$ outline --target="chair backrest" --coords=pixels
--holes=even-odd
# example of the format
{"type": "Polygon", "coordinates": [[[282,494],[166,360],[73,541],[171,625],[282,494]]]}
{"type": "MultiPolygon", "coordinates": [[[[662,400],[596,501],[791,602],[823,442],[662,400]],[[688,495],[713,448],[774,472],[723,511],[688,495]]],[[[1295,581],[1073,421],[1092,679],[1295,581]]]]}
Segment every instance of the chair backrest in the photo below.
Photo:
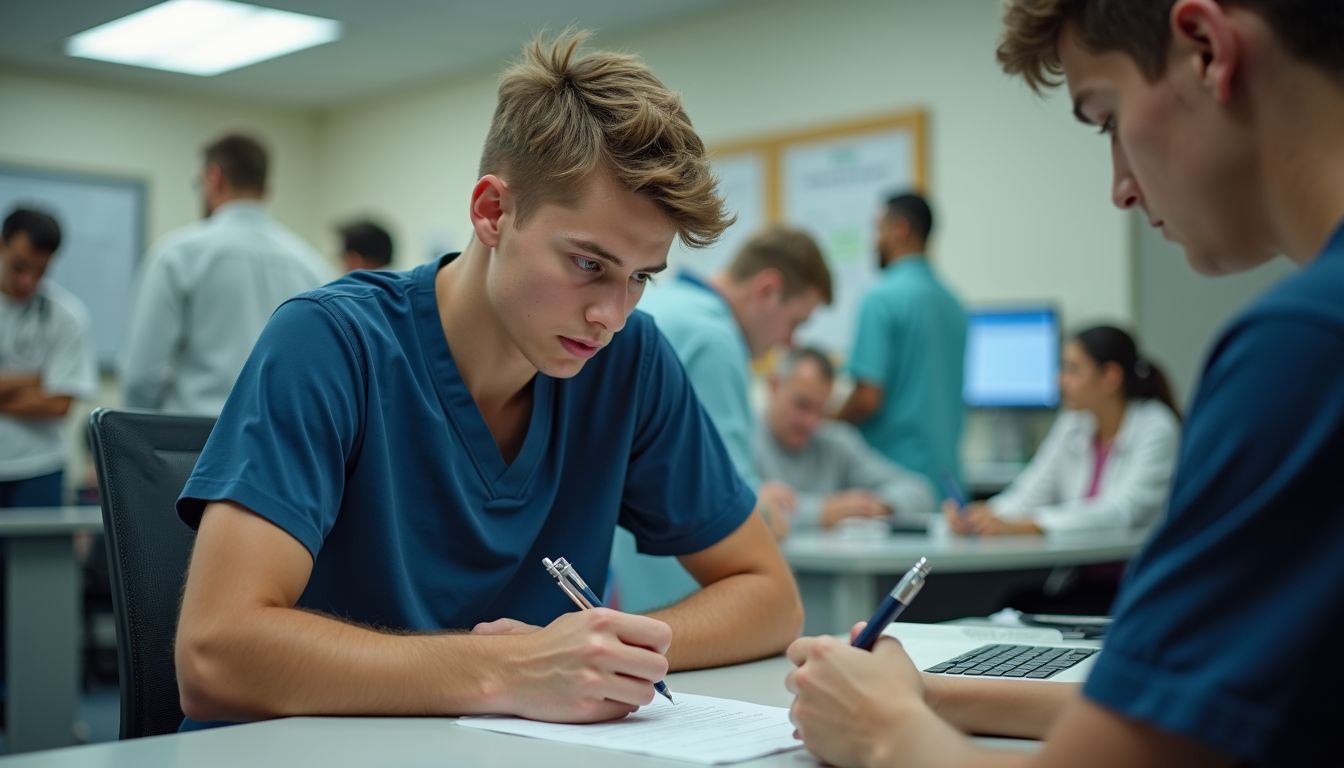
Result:
{"type": "Polygon", "coordinates": [[[121,708],[120,737],[124,739],[175,732],[183,719],[176,680],[173,645],[181,593],[195,533],[176,516],[175,504],[215,423],[213,418],[98,409],[90,417],[89,431],[100,484],[103,520],[108,551],[117,642],[121,708]]]}

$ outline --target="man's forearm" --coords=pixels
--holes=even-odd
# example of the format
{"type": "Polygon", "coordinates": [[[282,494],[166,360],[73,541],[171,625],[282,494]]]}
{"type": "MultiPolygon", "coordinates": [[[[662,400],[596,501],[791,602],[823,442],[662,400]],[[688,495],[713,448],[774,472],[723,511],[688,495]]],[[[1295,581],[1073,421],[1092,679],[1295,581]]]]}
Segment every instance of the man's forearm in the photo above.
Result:
{"type": "Polygon", "coordinates": [[[40,391],[41,385],[41,377],[37,374],[0,374],[0,401],[5,401],[19,394],[25,389],[36,388],[40,391]]]}
{"type": "Polygon", "coordinates": [[[940,676],[925,676],[929,704],[939,716],[961,731],[972,734],[1042,739],[1068,703],[1078,696],[1077,684],[995,679],[968,679],[940,676]]]}
{"type": "Polygon", "coordinates": [[[218,621],[211,630],[179,635],[175,652],[184,712],[195,719],[242,720],[302,714],[355,715],[456,715],[498,712],[503,691],[501,658],[515,638],[506,636],[385,634],[294,608],[257,607],[246,615],[218,621]]]}
{"type": "Polygon", "coordinates": [[[834,418],[857,426],[868,420],[876,410],[876,406],[869,402],[871,398],[867,397],[861,392],[856,389],[845,401],[834,418]]]}
{"type": "Polygon", "coordinates": [[[39,385],[16,389],[7,397],[0,399],[0,414],[27,419],[44,419],[61,418],[68,413],[73,403],[73,398],[67,395],[46,395],[39,385]]]}
{"type": "Polygon", "coordinates": [[[745,573],[728,577],[699,590],[675,605],[651,614],[673,628],[673,640],[667,656],[672,670],[684,670],[732,664],[779,654],[800,634],[802,622],[802,608],[796,585],[787,571],[784,578],[758,573],[745,573]]]}

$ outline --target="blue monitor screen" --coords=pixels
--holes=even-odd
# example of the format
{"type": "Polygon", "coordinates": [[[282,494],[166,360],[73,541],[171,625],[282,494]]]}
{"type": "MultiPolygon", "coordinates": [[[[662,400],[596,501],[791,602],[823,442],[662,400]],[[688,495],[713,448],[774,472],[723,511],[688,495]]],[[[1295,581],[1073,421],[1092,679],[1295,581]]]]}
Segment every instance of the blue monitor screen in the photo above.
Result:
{"type": "Polygon", "coordinates": [[[985,408],[1053,408],[1059,405],[1058,383],[1060,334],[1057,314],[1049,306],[1011,309],[981,309],[970,312],[966,354],[964,397],[967,406],[985,408]]]}

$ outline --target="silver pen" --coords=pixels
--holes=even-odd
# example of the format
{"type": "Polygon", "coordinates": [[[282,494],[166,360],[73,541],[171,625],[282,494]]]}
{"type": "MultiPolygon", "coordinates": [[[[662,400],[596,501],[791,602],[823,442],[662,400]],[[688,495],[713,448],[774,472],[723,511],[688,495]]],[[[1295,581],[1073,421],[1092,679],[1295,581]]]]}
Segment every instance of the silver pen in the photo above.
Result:
{"type": "MultiPolygon", "coordinates": [[[[554,561],[544,557],[541,561],[550,575],[556,579],[558,585],[580,610],[585,610],[605,606],[568,561],[562,557],[554,561]]],[[[659,681],[654,683],[655,690],[674,704],[676,704],[665,682],[659,681]]]]}

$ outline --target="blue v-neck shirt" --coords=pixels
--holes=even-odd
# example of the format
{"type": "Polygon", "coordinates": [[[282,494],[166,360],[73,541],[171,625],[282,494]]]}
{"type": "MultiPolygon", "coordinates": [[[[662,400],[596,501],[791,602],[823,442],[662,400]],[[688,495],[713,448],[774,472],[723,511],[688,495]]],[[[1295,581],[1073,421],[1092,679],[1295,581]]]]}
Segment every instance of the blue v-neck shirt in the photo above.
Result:
{"type": "Polygon", "coordinates": [[[672,351],[649,317],[636,311],[611,343],[570,379],[535,376],[531,419],[522,448],[512,464],[504,461],[454,362],[441,328],[434,288],[435,274],[452,256],[405,273],[361,272],[290,300],[278,309],[257,343],[177,504],[181,519],[195,527],[207,501],[229,499],[257,513],[297,539],[315,559],[310,581],[298,605],[381,628],[419,630],[462,628],[503,617],[544,625],[573,607],[541,566],[541,557],[568,557],[599,594],[603,591],[615,526],[631,529],[647,551],[671,556],[701,551],[725,537],[747,519],[755,503],[752,491],[742,483],[672,351]]]}

